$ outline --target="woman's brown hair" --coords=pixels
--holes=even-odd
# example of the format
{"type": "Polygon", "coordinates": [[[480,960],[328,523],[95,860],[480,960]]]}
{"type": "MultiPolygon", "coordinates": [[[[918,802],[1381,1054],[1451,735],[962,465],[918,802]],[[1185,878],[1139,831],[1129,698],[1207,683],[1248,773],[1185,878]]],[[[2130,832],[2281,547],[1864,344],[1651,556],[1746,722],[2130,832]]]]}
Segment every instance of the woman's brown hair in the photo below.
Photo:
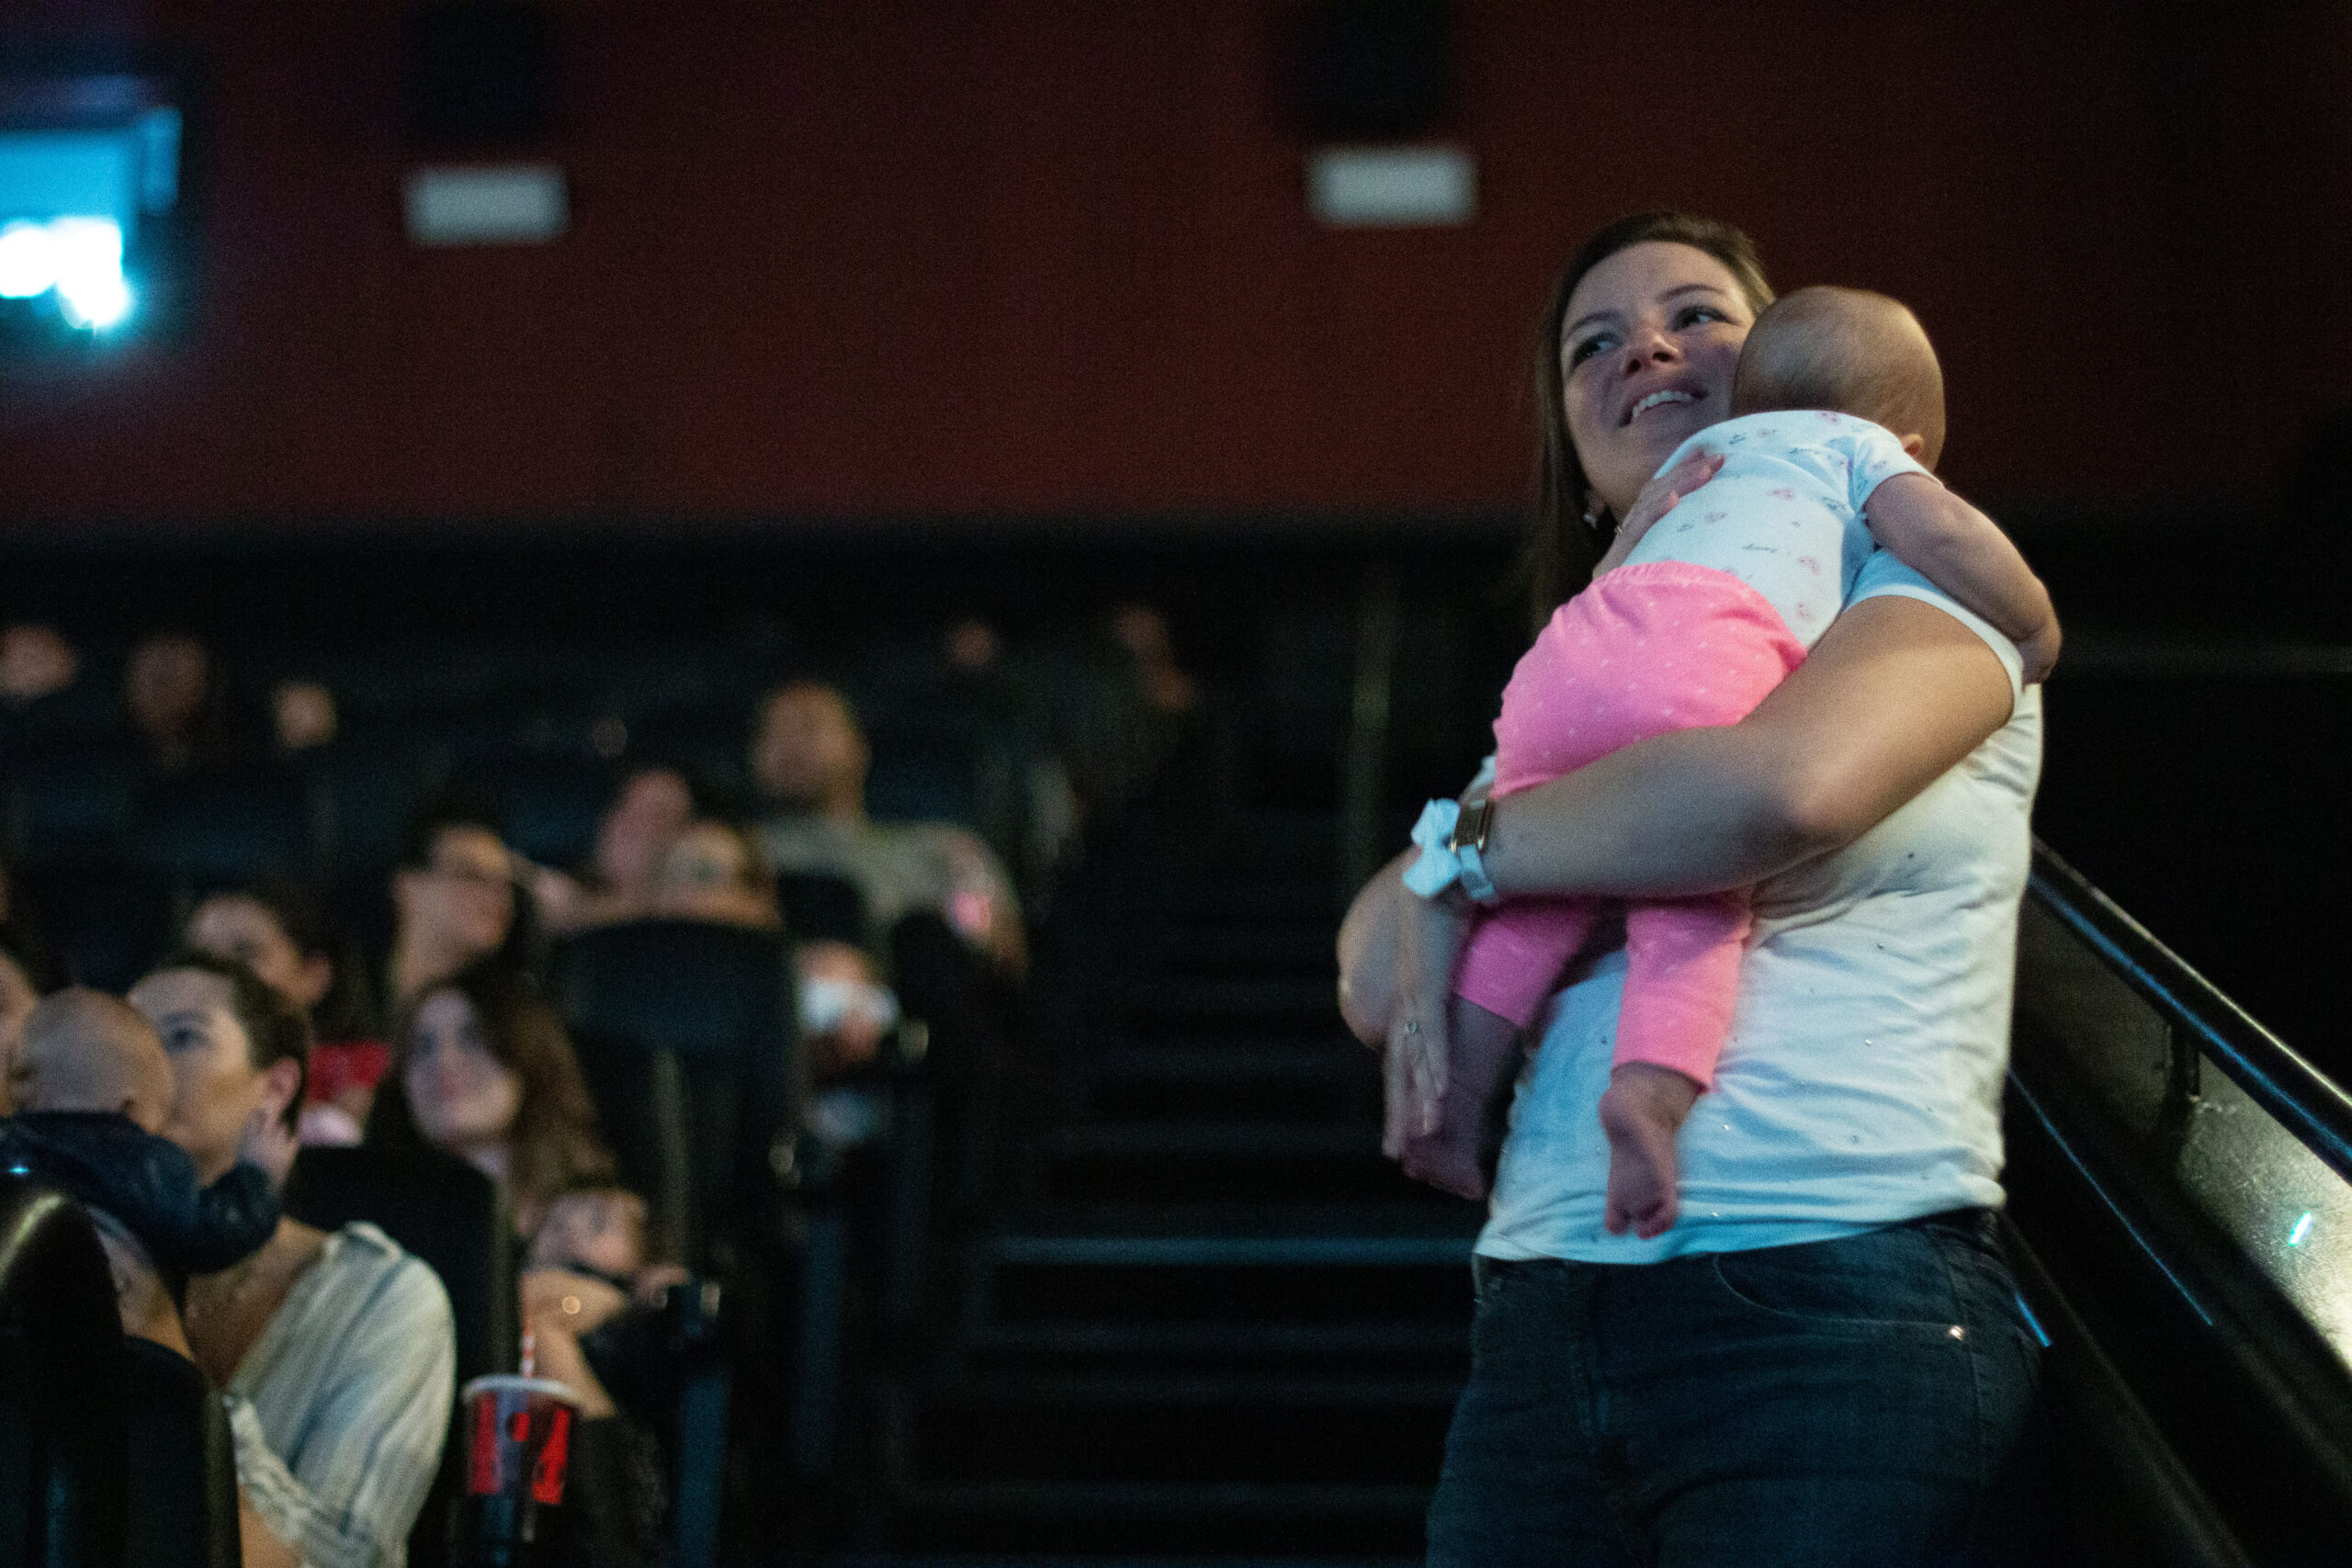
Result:
{"type": "Polygon", "coordinates": [[[1535,396],[1539,417],[1539,459],[1536,505],[1522,560],[1533,623],[1539,629],[1557,606],[1589,581],[1592,568],[1614,538],[1617,520],[1602,509],[1586,521],[1588,479],[1567,431],[1561,365],[1561,335],[1570,298],[1587,273],[1611,256],[1635,244],[1655,242],[1685,244],[1712,255],[1729,268],[1751,309],[1759,313],[1775,299],[1752,242],[1728,223],[1659,209],[1622,217],[1594,232],[1570,259],[1555,286],[1543,320],[1534,355],[1535,396]]]}
{"type": "Polygon", "coordinates": [[[594,1111],[561,1020],[523,974],[492,958],[424,988],[403,1010],[394,1034],[394,1055],[369,1118],[368,1142],[423,1141],[404,1086],[415,1015],[424,1001],[444,991],[456,992],[474,1009],[491,1054],[520,1079],[519,1105],[509,1140],[508,1179],[514,1209],[520,1218],[534,1218],[552,1197],[582,1182],[610,1180],[616,1168],[596,1132],[594,1111]]]}

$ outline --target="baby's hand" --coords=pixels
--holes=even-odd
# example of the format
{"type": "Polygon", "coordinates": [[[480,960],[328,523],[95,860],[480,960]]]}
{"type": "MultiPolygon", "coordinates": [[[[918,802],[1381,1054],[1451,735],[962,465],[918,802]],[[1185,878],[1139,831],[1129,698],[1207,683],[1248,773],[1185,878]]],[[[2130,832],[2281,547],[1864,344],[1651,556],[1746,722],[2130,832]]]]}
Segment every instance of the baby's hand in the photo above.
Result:
{"type": "Polygon", "coordinates": [[[2018,644],[2023,668],[2021,682],[2030,685],[2044,680],[2057,662],[2063,637],[2059,622],[2053,617],[2046,621],[2041,628],[2018,644]]]}
{"type": "Polygon", "coordinates": [[[1620,524],[1611,547],[1595,569],[1595,576],[1621,565],[1649,528],[1690,493],[1713,479],[1725,461],[1722,455],[1702,451],[1649,481],[1620,524]]]}

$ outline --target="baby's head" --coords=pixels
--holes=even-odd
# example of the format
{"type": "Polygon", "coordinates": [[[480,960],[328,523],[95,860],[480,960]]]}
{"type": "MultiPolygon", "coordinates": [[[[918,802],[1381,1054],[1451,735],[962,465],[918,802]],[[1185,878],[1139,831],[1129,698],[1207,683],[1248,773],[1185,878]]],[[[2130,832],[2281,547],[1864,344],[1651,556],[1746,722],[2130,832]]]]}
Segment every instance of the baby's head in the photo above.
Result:
{"type": "Polygon", "coordinates": [[[1915,316],[1897,300],[1864,289],[1812,286],[1782,297],[1758,316],[1746,342],[1736,369],[1731,408],[1735,415],[1778,410],[1830,410],[1871,420],[1901,438],[1917,437],[1922,446],[1915,455],[1924,467],[1935,468],[1946,433],[1942,378],[1934,349],[1915,316]]]}
{"type": "Polygon", "coordinates": [[[632,1279],[648,1262],[647,1205],[638,1194],[616,1183],[593,1183],[571,1188],[552,1200],[530,1243],[528,1264],[534,1268],[585,1268],[617,1280],[632,1279]]]}
{"type": "Polygon", "coordinates": [[[142,1016],[122,1001],[96,990],[77,987],[57,992],[40,1002],[27,1018],[12,1066],[10,1089],[18,1110],[28,1111],[92,1111],[122,1113],[150,1134],[161,1130],[176,1097],[174,1075],[156,1032],[142,1016]]]}

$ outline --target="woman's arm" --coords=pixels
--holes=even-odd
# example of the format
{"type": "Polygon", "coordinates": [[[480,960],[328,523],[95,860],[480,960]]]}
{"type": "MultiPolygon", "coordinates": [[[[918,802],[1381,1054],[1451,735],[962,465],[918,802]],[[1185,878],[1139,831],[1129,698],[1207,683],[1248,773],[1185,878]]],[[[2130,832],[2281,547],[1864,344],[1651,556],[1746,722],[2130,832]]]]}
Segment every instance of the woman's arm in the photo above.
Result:
{"type": "Polygon", "coordinates": [[[1842,612],[1803,665],[1736,726],[1681,731],[1630,746],[1587,767],[1496,803],[1484,857],[1487,874],[1503,895],[1581,894],[1622,897],[1679,897],[1747,886],[1857,839],[1962,760],[2009,718],[2014,703],[2005,667],[1975,632],[1939,608],[1907,597],[1865,599],[1842,612]]]}
{"type": "MultiPolygon", "coordinates": [[[[1804,664],[1739,724],[1659,736],[1496,804],[1483,860],[1488,875],[1503,895],[1577,894],[1633,898],[1686,896],[1743,886],[1852,841],[1929,784],[2007,722],[2014,704],[2006,669],[1982,638],[1942,609],[1907,597],[1868,598],[1843,612],[1804,664]]],[[[1445,993],[1463,926],[1452,908],[1417,899],[1401,886],[1402,855],[1361,890],[1341,930],[1340,992],[1343,1019],[1363,1042],[1385,1052],[1387,1142],[1436,1133],[1446,1067],[1445,993]]]]}

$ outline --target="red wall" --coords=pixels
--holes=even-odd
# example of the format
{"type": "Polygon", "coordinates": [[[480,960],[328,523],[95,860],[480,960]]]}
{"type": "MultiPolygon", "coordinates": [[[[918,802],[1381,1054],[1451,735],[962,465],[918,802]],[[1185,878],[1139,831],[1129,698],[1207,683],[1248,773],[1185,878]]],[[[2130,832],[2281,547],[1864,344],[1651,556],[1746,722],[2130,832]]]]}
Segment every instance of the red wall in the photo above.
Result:
{"type": "MultiPolygon", "coordinates": [[[[1983,496],[2025,503],[2258,499],[2315,412],[2351,397],[2352,14],[2338,6],[2125,7],[1568,4],[1568,0],[1461,0],[1459,139],[1480,156],[1483,213],[1464,231],[1324,232],[1304,214],[1300,144],[1281,122],[1273,60],[1288,7],[1261,0],[559,0],[564,125],[550,147],[573,179],[574,230],[546,248],[419,253],[399,229],[398,3],[153,5],[115,7],[129,31],[196,44],[212,67],[204,288],[192,334],[79,366],[0,371],[0,518],[11,522],[1142,513],[1498,507],[1523,494],[1525,334],[1558,260],[1591,224],[1636,205],[1681,204],[1749,226],[1781,282],[1866,282],[1913,301],[1944,350],[1953,408],[1948,470],[1983,496]]],[[[28,9],[86,26],[91,6],[47,0],[28,9]]]]}

